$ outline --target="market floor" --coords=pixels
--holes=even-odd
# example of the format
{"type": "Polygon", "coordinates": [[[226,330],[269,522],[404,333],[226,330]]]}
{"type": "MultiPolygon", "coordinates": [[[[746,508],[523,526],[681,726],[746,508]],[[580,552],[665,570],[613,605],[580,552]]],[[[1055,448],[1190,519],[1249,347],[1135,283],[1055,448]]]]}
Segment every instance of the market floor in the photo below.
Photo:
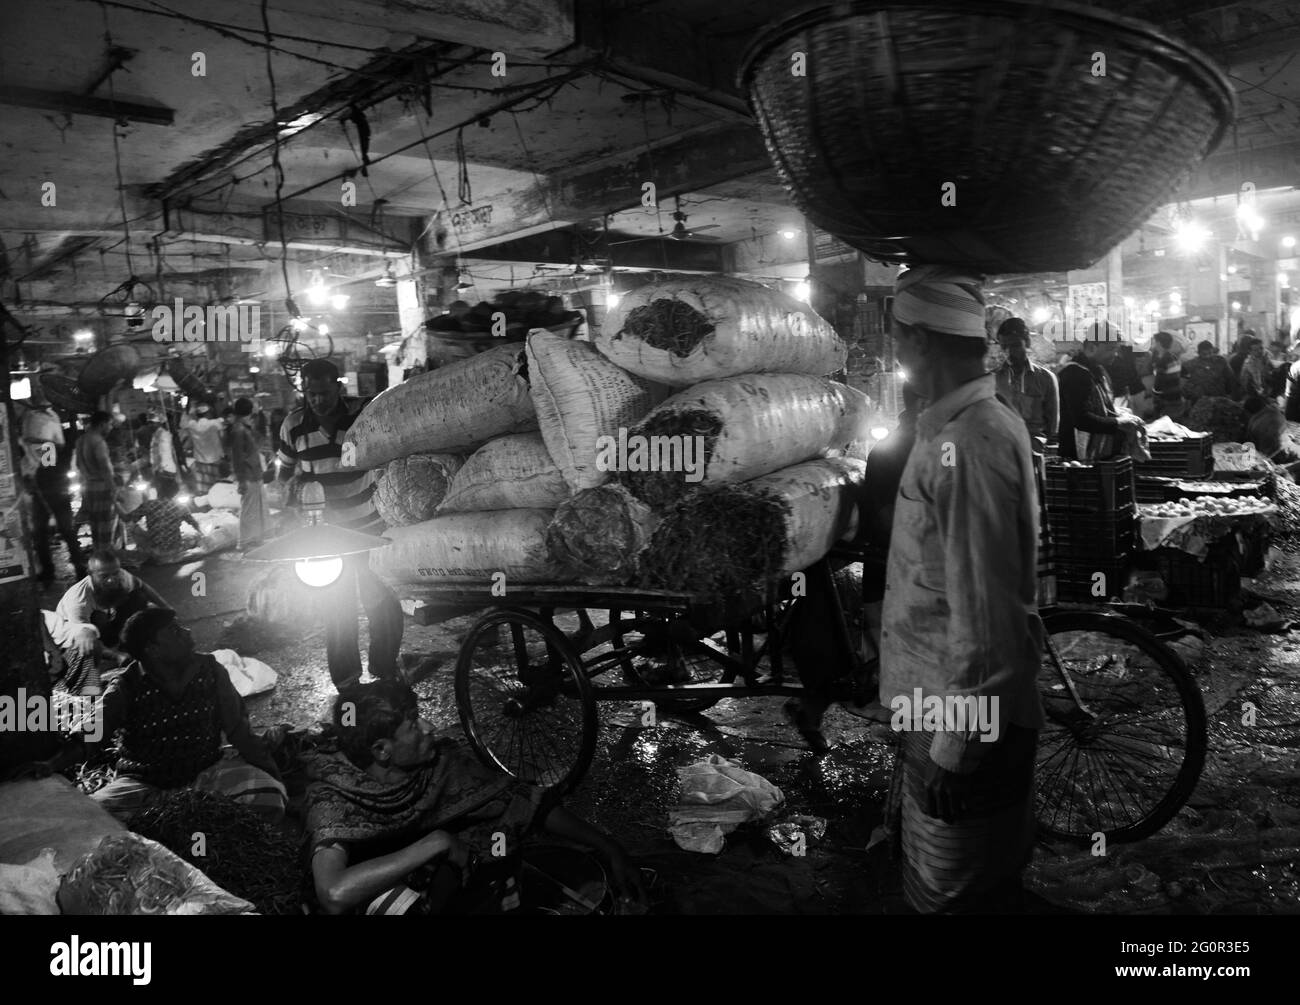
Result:
{"type": "MultiPolygon", "coordinates": [[[[567,805],[615,835],[648,868],[655,910],[664,913],[903,913],[897,870],[883,844],[866,847],[881,818],[893,759],[888,730],[833,709],[825,730],[835,749],[825,758],[813,757],[783,718],[780,699],[726,699],[704,713],[679,717],[663,714],[654,726],[642,726],[639,707],[630,702],[603,702],[596,760],[567,805]],[[826,820],[825,836],[808,842],[805,856],[790,857],[768,839],[763,826],[743,827],[728,837],[726,849],[716,856],[683,851],[666,835],[666,814],[677,801],[677,768],[716,753],[736,760],[781,788],[787,800],[776,821],[803,814],[826,820]]],[[[1210,750],[1204,774],[1187,807],[1159,835],[1138,843],[1093,850],[1042,845],[1030,870],[1031,911],[1121,914],[1206,913],[1300,913],[1300,629],[1267,635],[1223,618],[1178,645],[1201,685],[1210,718],[1210,750]]],[[[253,725],[259,729],[282,723],[306,729],[321,719],[334,694],[325,665],[322,630],[308,597],[291,591],[282,598],[297,629],[277,638],[226,627],[244,611],[263,569],[225,554],[187,565],[143,569],[141,574],[177,607],[202,649],[218,648],[221,639],[269,664],[280,674],[277,689],[248,702],[253,725]]],[[[459,729],[451,674],[460,640],[472,619],[462,618],[427,628],[408,624],[403,650],[425,658],[417,686],[428,718],[450,729],[459,729]]],[[[1300,559],[1286,555],[1251,591],[1288,617],[1300,618],[1300,559]]]]}

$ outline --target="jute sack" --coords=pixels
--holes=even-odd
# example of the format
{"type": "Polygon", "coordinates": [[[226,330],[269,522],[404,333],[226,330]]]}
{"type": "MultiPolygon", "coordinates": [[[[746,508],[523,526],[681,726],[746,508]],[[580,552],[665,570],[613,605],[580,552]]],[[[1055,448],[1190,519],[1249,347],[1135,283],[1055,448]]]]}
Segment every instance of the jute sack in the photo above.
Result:
{"type": "Polygon", "coordinates": [[[412,378],[382,392],[366,406],[345,435],[343,461],[363,469],[379,467],[396,458],[416,453],[468,453],[500,434],[537,430],[537,420],[529,390],[523,348],[517,344],[495,347],[466,360],[412,378]]]}
{"type": "Polygon", "coordinates": [[[597,465],[601,436],[617,436],[619,429],[630,427],[671,394],[672,388],[634,376],[608,360],[588,342],[574,341],[544,330],[534,330],[526,341],[532,395],[543,439],[552,458],[574,492],[600,485],[612,476],[597,465]]]}
{"type": "Polygon", "coordinates": [[[750,481],[707,488],[682,500],[661,522],[643,559],[648,584],[659,587],[725,595],[762,587],[763,583],[804,570],[826,555],[836,543],[852,534],[866,463],[851,458],[827,458],[800,463],[750,481]]]}
{"type": "Polygon", "coordinates": [[[636,583],[646,550],[661,517],[619,484],[608,484],[581,491],[558,507],[547,531],[547,544],[551,555],[564,569],[572,570],[579,580],[590,585],[619,585],[636,583]]]}
{"type": "Polygon", "coordinates": [[[843,384],[808,375],[756,373],[701,383],[664,401],[631,430],[626,451],[619,443],[619,478],[640,500],[661,509],[694,489],[717,484],[744,481],[844,448],[865,437],[869,418],[869,401],[864,394],[843,384]]]}
{"type": "Polygon", "coordinates": [[[437,508],[438,514],[511,509],[553,509],[570,496],[568,486],[551,457],[540,433],[522,433],[498,437],[478,449],[455,474],[443,500],[437,508]]]}
{"type": "Polygon", "coordinates": [[[594,343],[601,353],[619,366],[642,377],[680,387],[745,373],[772,372],[826,375],[845,367],[848,347],[830,325],[807,305],[785,294],[751,282],[728,277],[702,276],[649,284],[623,296],[618,305],[609,312],[594,343]]]}
{"type": "Polygon", "coordinates": [[[387,464],[375,489],[374,502],[380,516],[388,526],[403,526],[421,522],[432,518],[448,492],[454,477],[464,464],[464,458],[450,454],[415,454],[407,457],[395,459],[387,464]]]}
{"type": "Polygon", "coordinates": [[[544,536],[554,511],[546,509],[515,509],[484,512],[447,514],[416,525],[389,529],[385,535],[393,543],[370,553],[370,567],[380,577],[392,583],[460,582],[489,583],[497,572],[506,574],[506,584],[564,582],[564,575],[548,555],[544,536]]]}

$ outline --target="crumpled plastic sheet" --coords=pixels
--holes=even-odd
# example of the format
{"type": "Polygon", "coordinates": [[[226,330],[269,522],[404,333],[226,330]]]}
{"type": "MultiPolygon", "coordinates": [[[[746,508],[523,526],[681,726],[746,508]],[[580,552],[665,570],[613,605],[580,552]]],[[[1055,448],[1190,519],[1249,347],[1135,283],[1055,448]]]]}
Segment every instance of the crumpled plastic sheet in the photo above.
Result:
{"type": "Polygon", "coordinates": [[[725,846],[725,835],[743,823],[768,817],[784,803],[784,793],[761,775],[740,768],[740,763],[715,754],[702,761],[678,769],[681,791],[681,803],[669,813],[669,831],[675,843],[685,850],[713,854],[720,853],[725,846]]]}

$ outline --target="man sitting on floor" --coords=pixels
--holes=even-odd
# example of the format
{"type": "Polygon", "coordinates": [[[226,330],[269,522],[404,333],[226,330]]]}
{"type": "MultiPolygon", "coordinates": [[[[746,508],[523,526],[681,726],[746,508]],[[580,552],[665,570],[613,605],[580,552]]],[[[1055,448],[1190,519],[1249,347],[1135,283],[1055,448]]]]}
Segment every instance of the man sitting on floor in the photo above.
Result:
{"type": "Polygon", "coordinates": [[[118,649],[120,634],[128,618],[149,607],[169,609],[169,605],[147,584],[122,568],[118,556],[110,549],[102,548],[94,551],[89,561],[89,575],[75,583],[66,591],[56,608],[49,630],[52,641],[60,650],[62,669],[55,672],[54,689],[72,694],[99,693],[104,682],[125,661],[118,649]]]}
{"type": "Polygon", "coordinates": [[[170,481],[161,481],[153,492],[152,497],[144,500],[138,507],[128,512],[118,503],[118,510],[125,522],[135,524],[144,521],[145,525],[141,537],[141,550],[157,563],[177,562],[185,551],[181,530],[182,523],[187,523],[202,537],[202,529],[188,510],[176,502],[178,484],[170,481]]]}
{"type": "Polygon", "coordinates": [[[472,852],[487,854],[503,839],[507,855],[512,855],[531,826],[538,822],[551,833],[592,848],[605,860],[617,890],[641,897],[640,875],[616,841],[560,807],[552,794],[486,769],[460,741],[433,733],[433,726],[420,718],[416,695],[405,684],[383,680],[346,687],[335,702],[334,722],[342,750],[338,753],[320,752],[306,761],[309,778],[307,828],[310,835],[311,865],[317,899],[324,913],[417,914],[469,909],[465,899],[455,899],[472,852]]]}
{"type": "Polygon", "coordinates": [[[225,668],[209,653],[196,653],[190,632],[177,622],[175,611],[154,608],[133,614],[122,631],[122,646],[135,659],[108,686],[96,712],[98,721],[84,723],[73,731],[66,746],[46,764],[55,772],[84,759],[83,739],[101,736],[109,738],[120,730],[116,779],[92,795],[107,811],[124,822],[148,806],[164,790],[187,787],[228,796],[274,823],[285,815],[286,791],[273,759],[250,727],[244,705],[225,668]],[[222,747],[222,734],[231,746],[222,747]]]}

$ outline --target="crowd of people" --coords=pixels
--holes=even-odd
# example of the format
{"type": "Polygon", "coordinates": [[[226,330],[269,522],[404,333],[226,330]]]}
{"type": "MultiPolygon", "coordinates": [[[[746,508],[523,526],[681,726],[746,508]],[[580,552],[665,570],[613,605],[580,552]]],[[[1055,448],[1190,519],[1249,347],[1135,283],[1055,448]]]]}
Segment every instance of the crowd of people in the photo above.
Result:
{"type": "Polygon", "coordinates": [[[204,402],[194,402],[178,415],[156,408],[130,419],[119,410],[97,411],[82,419],[55,409],[37,384],[19,415],[23,483],[30,497],[38,582],[47,589],[54,584],[57,568],[51,549],[56,535],[64,541],[76,579],[85,578],[88,564],[78,538],[82,527],[89,531],[90,547],[138,551],[145,560],[175,561],[183,552],[180,526],[188,524],[202,537],[202,530],[193,517],[193,500],[207,496],[219,482],[233,477],[242,498],[239,548],[245,551],[260,544],[266,536],[266,510],[261,485],[278,444],[283,409],[266,416],[250,399],[238,399],[218,417],[204,402]],[[74,510],[74,493],[81,499],[74,510]]]}

